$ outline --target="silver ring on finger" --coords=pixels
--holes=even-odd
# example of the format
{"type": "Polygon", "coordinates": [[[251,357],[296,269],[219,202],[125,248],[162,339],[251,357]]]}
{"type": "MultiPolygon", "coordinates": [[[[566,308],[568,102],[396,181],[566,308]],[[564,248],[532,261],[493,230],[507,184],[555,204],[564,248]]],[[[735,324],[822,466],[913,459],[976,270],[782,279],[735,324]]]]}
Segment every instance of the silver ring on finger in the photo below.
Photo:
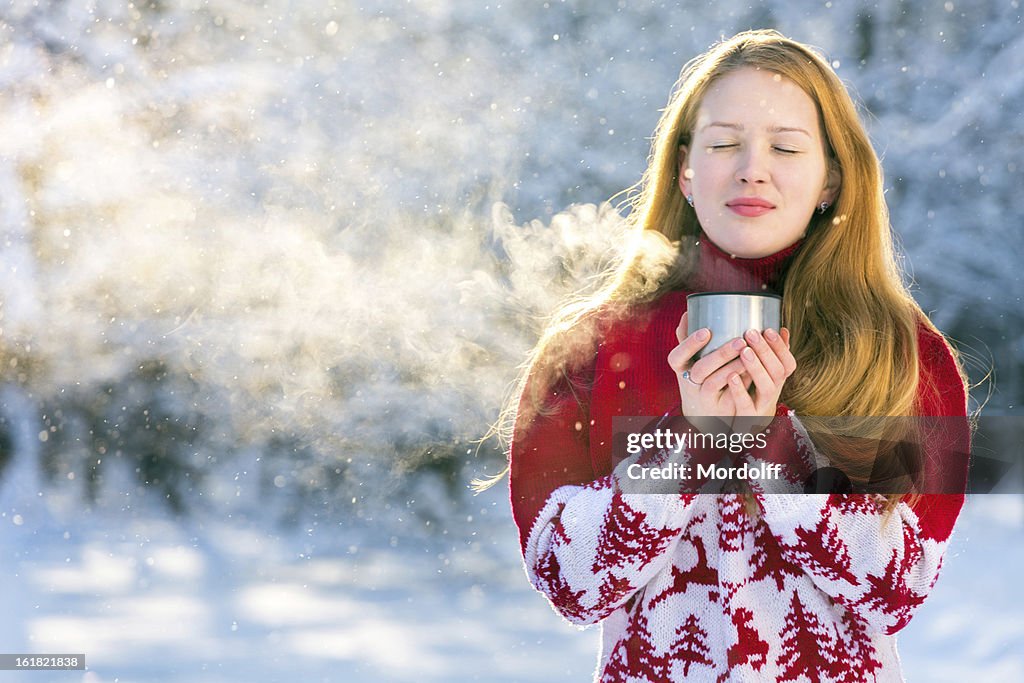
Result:
{"type": "Polygon", "coordinates": [[[699,387],[702,386],[702,383],[698,383],[693,380],[688,369],[681,374],[682,378],[686,380],[695,386],[699,387]]]}

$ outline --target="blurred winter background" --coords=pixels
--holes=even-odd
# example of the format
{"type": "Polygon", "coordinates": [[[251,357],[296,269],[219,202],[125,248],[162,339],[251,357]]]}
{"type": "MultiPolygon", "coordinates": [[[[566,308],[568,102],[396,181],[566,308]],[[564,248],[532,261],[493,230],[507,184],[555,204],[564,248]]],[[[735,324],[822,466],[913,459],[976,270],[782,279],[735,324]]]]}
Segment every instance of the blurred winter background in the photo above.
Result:
{"type": "MultiPolygon", "coordinates": [[[[920,303],[968,355],[977,396],[989,414],[1019,414],[1024,392],[1023,240],[1024,36],[1019,1],[737,2],[431,1],[336,3],[225,0],[5,1],[0,9],[0,459],[0,651],[86,653],[89,672],[0,674],[0,681],[588,681],[596,655],[598,634],[564,625],[525,581],[504,484],[474,498],[466,483],[503,467],[495,443],[479,444],[546,312],[613,255],[622,225],[605,201],[640,178],[655,122],[682,64],[720,37],[749,27],[772,27],[822,47],[868,112],[866,121],[885,166],[891,212],[920,303]]],[[[1017,574],[1024,561],[1024,506],[1019,495],[971,498],[936,590],[900,641],[909,681],[1020,680],[1024,675],[1024,601],[1017,574]]]]}

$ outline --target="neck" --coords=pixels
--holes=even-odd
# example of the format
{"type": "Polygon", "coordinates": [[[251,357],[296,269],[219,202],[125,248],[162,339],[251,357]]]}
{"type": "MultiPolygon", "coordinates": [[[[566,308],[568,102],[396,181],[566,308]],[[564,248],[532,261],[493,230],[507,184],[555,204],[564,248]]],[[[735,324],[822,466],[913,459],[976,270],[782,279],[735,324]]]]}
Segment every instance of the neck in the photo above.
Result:
{"type": "Polygon", "coordinates": [[[767,291],[780,294],[788,267],[802,244],[802,239],[778,252],[763,257],[753,258],[742,258],[731,255],[723,251],[701,232],[696,243],[698,258],[695,277],[692,284],[694,291],[767,291]]]}

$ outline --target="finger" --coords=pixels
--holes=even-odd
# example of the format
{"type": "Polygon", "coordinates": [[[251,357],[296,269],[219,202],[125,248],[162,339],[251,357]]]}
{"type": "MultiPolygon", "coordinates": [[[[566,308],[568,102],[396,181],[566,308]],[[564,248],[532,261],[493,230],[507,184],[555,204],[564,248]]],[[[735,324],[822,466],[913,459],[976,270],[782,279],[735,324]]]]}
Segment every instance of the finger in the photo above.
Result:
{"type": "MultiPolygon", "coordinates": [[[[708,376],[701,381],[701,385],[708,393],[716,393],[721,391],[727,387],[728,381],[732,374],[738,374],[742,375],[741,379],[745,382],[749,381],[749,376],[741,359],[736,358],[725,365],[715,370],[708,376]]],[[[696,364],[691,370],[691,377],[696,373],[696,364]]]]}
{"type": "MultiPolygon", "coordinates": [[[[696,361],[691,369],[691,374],[697,382],[703,382],[710,375],[738,357],[741,349],[746,346],[746,342],[741,338],[737,338],[727,343],[696,361]]],[[[723,384],[728,379],[727,375],[723,380],[723,384]]]]}
{"type": "Polygon", "coordinates": [[[748,344],[774,383],[779,384],[786,378],[786,374],[783,362],[778,356],[776,349],[765,340],[765,336],[756,330],[750,329],[745,335],[748,344]]]}
{"type": "MultiPolygon", "coordinates": [[[[777,396],[780,389],[780,383],[773,377],[752,348],[748,347],[741,354],[741,359],[755,386],[758,399],[777,396]]],[[[782,372],[781,363],[778,363],[778,372],[782,372]]]]}
{"type": "Polygon", "coordinates": [[[681,344],[688,335],[688,312],[684,312],[675,331],[677,340],[681,344]]]}
{"type": "Polygon", "coordinates": [[[674,372],[678,374],[684,372],[689,366],[693,355],[688,353],[686,349],[680,344],[673,348],[670,352],[667,358],[668,363],[674,372]]]}
{"type": "Polygon", "coordinates": [[[697,330],[691,335],[686,334],[688,321],[687,314],[684,313],[676,330],[676,337],[679,343],[679,348],[688,360],[698,353],[711,339],[711,334],[709,329],[703,328],[697,330]]]}
{"type": "Polygon", "coordinates": [[[783,365],[785,377],[789,377],[795,371],[797,364],[788,344],[788,340],[789,332],[783,327],[781,335],[777,334],[772,330],[766,330],[764,335],[765,339],[783,365]]]}
{"type": "Polygon", "coordinates": [[[693,349],[693,345],[684,340],[684,343],[679,344],[671,350],[667,357],[667,361],[673,371],[679,374],[687,370],[691,370],[691,377],[695,383],[701,384],[693,375],[692,369],[695,353],[693,349]]]}
{"type": "Polygon", "coordinates": [[[728,388],[736,409],[736,415],[751,415],[755,414],[754,405],[750,396],[744,387],[741,379],[737,373],[729,377],[728,388]]]}

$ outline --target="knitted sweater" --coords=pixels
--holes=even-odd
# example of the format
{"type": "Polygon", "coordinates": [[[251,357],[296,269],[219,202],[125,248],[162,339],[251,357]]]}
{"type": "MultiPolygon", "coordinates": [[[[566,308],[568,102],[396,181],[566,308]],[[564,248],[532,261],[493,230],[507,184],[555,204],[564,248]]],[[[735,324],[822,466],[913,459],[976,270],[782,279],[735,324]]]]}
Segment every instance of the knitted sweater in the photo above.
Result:
{"type": "MultiPolygon", "coordinates": [[[[963,494],[922,496],[913,506],[901,501],[886,521],[875,498],[864,495],[772,495],[755,493],[759,515],[748,515],[739,494],[625,494],[617,483],[622,469],[612,467],[612,416],[663,415],[679,408],[678,383],[665,358],[676,343],[674,331],[686,306],[685,291],[669,293],[610,330],[600,342],[593,363],[578,376],[552,386],[544,414],[518,422],[511,447],[510,491],[528,578],[562,616],[577,625],[602,624],[602,644],[595,682],[733,681],[798,681],[802,682],[903,681],[894,638],[935,584],[947,543],[964,500],[963,494]]],[[[764,259],[732,259],[704,238],[700,246],[702,276],[695,290],[777,290],[799,244],[764,259]]],[[[937,386],[938,392],[920,392],[920,415],[966,416],[966,391],[949,348],[943,339],[921,325],[918,334],[922,387],[937,386]]],[[[789,426],[772,438],[792,440],[791,449],[814,449],[791,410],[779,407],[789,426]]],[[[957,440],[957,450],[966,454],[969,431],[965,416],[960,429],[944,438],[957,440]]]]}

